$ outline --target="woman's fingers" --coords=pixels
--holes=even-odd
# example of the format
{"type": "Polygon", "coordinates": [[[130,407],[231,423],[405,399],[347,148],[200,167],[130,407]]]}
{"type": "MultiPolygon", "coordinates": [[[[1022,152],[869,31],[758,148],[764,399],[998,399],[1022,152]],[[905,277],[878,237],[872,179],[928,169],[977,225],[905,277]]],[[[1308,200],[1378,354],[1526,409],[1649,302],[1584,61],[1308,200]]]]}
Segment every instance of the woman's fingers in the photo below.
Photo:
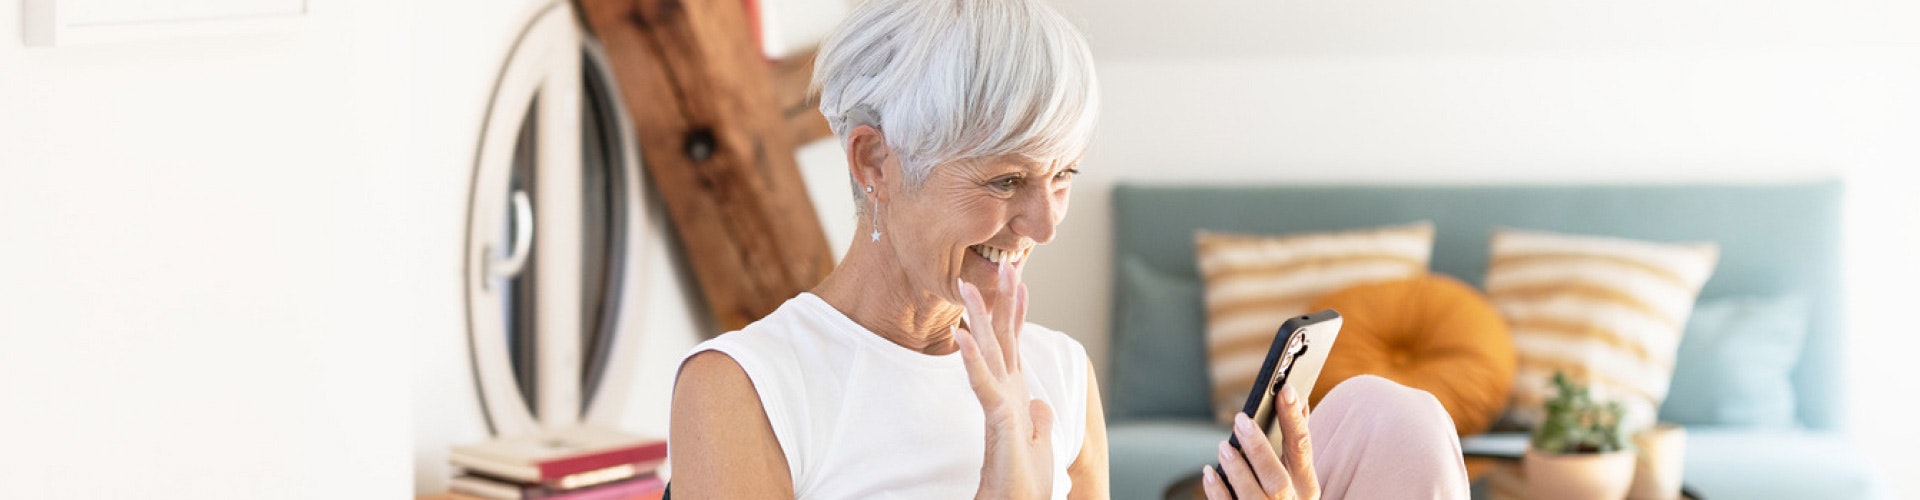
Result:
{"type": "Polygon", "coordinates": [[[1318,496],[1319,489],[1314,466],[1311,440],[1308,432],[1307,401],[1288,384],[1282,386],[1281,407],[1278,411],[1284,449],[1281,457],[1291,477],[1291,483],[1301,498],[1314,498],[1318,496]]]}
{"type": "Polygon", "coordinates": [[[1003,350],[1003,364],[1011,370],[1017,369],[1019,352],[1018,345],[1015,339],[1020,325],[1016,322],[1017,282],[1013,275],[1011,265],[1003,262],[996,266],[996,296],[991,305],[992,317],[995,321],[994,332],[1003,350]]]}
{"type": "Polygon", "coordinates": [[[1209,500],[1234,500],[1233,494],[1229,490],[1216,473],[1214,467],[1210,466],[1203,466],[1202,472],[1203,480],[1203,489],[1206,495],[1209,500]]]}
{"type": "Polygon", "coordinates": [[[1029,301],[1028,290],[1024,283],[1019,283],[1016,288],[1013,324],[1012,340],[1010,344],[1016,346],[1016,355],[1012,357],[1014,371],[1022,370],[1022,358],[1018,354],[1017,346],[1021,345],[1021,338],[1023,334],[1026,315],[1029,301]]]}
{"type": "Polygon", "coordinates": [[[1243,413],[1236,413],[1234,420],[1234,433],[1237,437],[1254,474],[1258,479],[1264,494],[1262,498],[1291,498],[1286,493],[1290,489],[1292,476],[1282,462],[1280,455],[1276,453],[1264,431],[1257,429],[1250,418],[1243,413]]]}
{"type": "Polygon", "coordinates": [[[1203,487],[1209,499],[1249,498],[1314,498],[1318,496],[1318,486],[1312,463],[1311,442],[1307,433],[1306,404],[1290,386],[1283,386],[1278,410],[1284,450],[1274,451],[1264,431],[1255,427],[1245,414],[1235,414],[1234,433],[1243,449],[1237,450],[1225,442],[1219,443],[1219,472],[1210,467],[1203,471],[1203,487]]]}
{"type": "Polygon", "coordinates": [[[986,358],[980,350],[978,342],[968,330],[953,327],[953,336],[959,348],[971,387],[985,407],[991,407],[999,404],[1000,395],[995,383],[997,379],[987,365],[986,358]]]}
{"type": "Polygon", "coordinates": [[[1006,372],[1005,356],[1002,350],[1003,346],[995,329],[992,315],[987,311],[985,301],[978,288],[969,283],[960,280],[959,287],[968,318],[968,329],[982,354],[986,359],[986,363],[996,378],[1006,372]]]}
{"type": "Polygon", "coordinates": [[[1226,441],[1221,441],[1218,446],[1218,458],[1220,466],[1231,489],[1238,498],[1267,498],[1263,490],[1259,479],[1249,467],[1247,462],[1243,455],[1226,441]]]}

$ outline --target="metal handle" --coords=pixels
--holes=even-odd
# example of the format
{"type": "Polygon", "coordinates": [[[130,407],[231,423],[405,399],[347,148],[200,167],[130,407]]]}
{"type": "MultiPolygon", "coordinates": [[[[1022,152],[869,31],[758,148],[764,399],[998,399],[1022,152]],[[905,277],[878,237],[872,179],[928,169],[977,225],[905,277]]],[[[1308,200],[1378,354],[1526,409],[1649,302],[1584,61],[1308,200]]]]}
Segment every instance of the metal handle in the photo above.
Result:
{"type": "Polygon", "coordinates": [[[530,198],[524,191],[516,190],[511,194],[511,203],[514,213],[514,223],[513,247],[509,255],[497,258],[489,258],[486,273],[490,278],[511,278],[520,274],[525,266],[535,234],[535,222],[530,198]]]}

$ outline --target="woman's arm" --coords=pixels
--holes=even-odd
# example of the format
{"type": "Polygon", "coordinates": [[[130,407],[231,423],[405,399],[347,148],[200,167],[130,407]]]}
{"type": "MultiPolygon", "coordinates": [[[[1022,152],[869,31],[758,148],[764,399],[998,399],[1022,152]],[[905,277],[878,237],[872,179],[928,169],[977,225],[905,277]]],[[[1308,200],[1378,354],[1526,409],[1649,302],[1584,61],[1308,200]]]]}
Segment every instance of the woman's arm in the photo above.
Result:
{"type": "Polygon", "coordinates": [[[1068,497],[1073,500],[1088,499],[1104,500],[1110,497],[1108,454],[1103,406],[1096,377],[1089,359],[1087,369],[1087,382],[1088,391],[1086,411],[1087,415],[1082,449],[1068,470],[1072,486],[1068,497]]]}
{"type": "Polygon", "coordinates": [[[750,499],[790,499],[795,497],[789,466],[751,381],[737,362],[720,351],[704,351],[689,358],[682,366],[673,393],[670,432],[672,476],[671,491],[673,497],[681,499],[733,498],[750,499]]]}

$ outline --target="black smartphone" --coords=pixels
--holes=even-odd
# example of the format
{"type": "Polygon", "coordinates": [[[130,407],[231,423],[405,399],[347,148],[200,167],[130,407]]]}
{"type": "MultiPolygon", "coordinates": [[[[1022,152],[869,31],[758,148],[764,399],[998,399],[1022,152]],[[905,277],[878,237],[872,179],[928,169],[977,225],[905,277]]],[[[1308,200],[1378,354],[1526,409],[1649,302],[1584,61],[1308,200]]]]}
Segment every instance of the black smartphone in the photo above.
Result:
{"type": "MultiPolygon", "coordinates": [[[[1341,316],[1334,310],[1328,309],[1286,319],[1277,331],[1242,409],[1252,419],[1256,427],[1268,435],[1276,450],[1280,449],[1278,442],[1279,430],[1275,428],[1280,389],[1291,381],[1295,390],[1303,399],[1311,392],[1339,332],[1342,322],[1341,316]]],[[[1230,432],[1229,444],[1237,450],[1244,451],[1237,435],[1230,432]]],[[[1218,464],[1210,465],[1224,482],[1227,478],[1218,464]]]]}

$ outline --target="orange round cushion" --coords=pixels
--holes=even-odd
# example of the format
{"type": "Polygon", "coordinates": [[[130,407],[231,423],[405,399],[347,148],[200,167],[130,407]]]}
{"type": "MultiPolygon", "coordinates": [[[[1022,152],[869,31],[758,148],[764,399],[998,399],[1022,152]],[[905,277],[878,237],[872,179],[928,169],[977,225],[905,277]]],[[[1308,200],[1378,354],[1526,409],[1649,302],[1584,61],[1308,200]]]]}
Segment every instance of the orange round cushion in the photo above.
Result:
{"type": "Polygon", "coordinates": [[[1315,404],[1339,382],[1356,375],[1373,374],[1431,393],[1450,413],[1461,436],[1486,431],[1505,407],[1517,364],[1512,337],[1504,320],[1486,297],[1468,285],[1445,275],[1429,275],[1407,279],[1359,285],[1339,291],[1315,301],[1309,310],[1334,309],[1344,318],[1344,325],[1309,398],[1315,404]]]}

